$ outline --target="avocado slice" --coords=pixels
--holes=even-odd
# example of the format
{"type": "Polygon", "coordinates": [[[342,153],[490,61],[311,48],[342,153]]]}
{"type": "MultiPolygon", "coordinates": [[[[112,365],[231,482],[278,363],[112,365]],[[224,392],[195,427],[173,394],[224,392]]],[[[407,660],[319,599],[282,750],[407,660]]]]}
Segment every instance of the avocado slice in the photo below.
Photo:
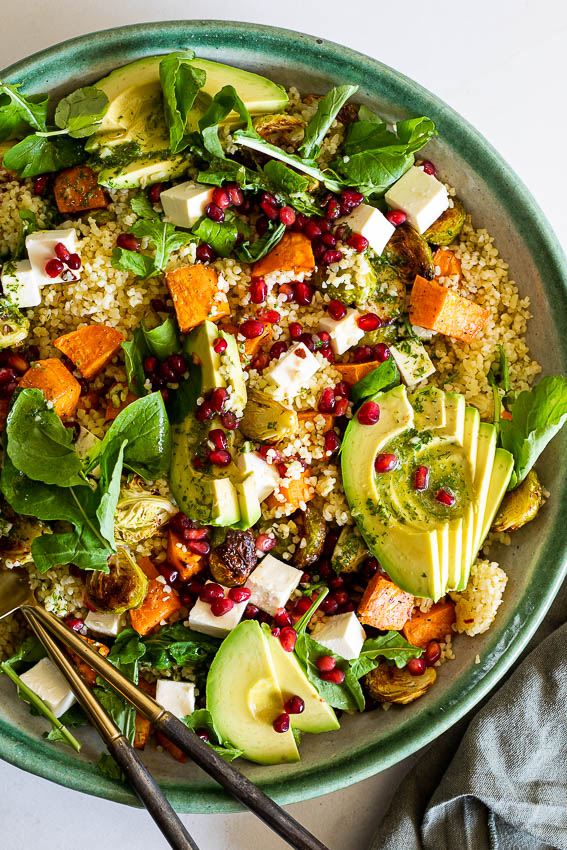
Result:
{"type": "MultiPolygon", "coordinates": [[[[409,396],[409,400],[414,410],[414,428],[419,431],[424,430],[443,429],[447,424],[447,417],[445,405],[446,394],[441,390],[433,386],[427,386],[409,396]]],[[[449,435],[449,432],[443,431],[449,435]]]]}
{"type": "Polygon", "coordinates": [[[301,714],[290,715],[291,723],[294,728],[307,733],[321,733],[339,729],[340,725],[334,711],[318,693],[314,686],[309,682],[294,653],[285,651],[282,647],[280,641],[268,631],[264,631],[274,666],[278,683],[284,702],[292,696],[297,695],[303,699],[305,707],[301,714]]]}
{"type": "Polygon", "coordinates": [[[249,528],[261,519],[261,506],[258,497],[256,481],[253,472],[235,484],[238,500],[240,515],[240,519],[236,525],[239,528],[245,530],[249,528]]]}
{"type": "Polygon", "coordinates": [[[176,178],[184,174],[188,166],[188,159],[184,154],[171,155],[166,152],[152,157],[141,157],[127,164],[104,167],[98,172],[98,183],[114,190],[130,189],[176,178]]]}
{"type": "Polygon", "coordinates": [[[486,503],[481,525],[478,546],[475,552],[475,559],[492,525],[499,507],[506,492],[514,466],[514,460],[511,453],[501,448],[497,448],[495,452],[491,478],[487,496],[486,503]]]}
{"type": "Polygon", "coordinates": [[[223,641],[212,663],[207,677],[206,692],[206,703],[221,737],[243,751],[243,756],[248,760],[262,764],[278,764],[299,761],[299,755],[293,732],[277,733],[273,728],[273,721],[283,712],[283,700],[267,639],[258,622],[250,620],[240,623],[223,641]]]}
{"type": "Polygon", "coordinates": [[[204,321],[187,335],[184,347],[184,353],[200,362],[201,368],[201,391],[204,396],[215,388],[229,386],[231,390],[231,399],[233,406],[242,410],[246,407],[247,395],[246,386],[236,340],[234,336],[218,328],[216,324],[210,321],[204,321]],[[227,342],[227,348],[221,357],[214,349],[214,340],[220,336],[227,342]]]}

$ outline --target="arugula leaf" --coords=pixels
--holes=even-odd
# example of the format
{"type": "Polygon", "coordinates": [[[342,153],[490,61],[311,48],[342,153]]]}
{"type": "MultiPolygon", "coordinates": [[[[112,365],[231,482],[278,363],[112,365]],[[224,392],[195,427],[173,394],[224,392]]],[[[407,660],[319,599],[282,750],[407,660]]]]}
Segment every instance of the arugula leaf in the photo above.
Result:
{"type": "Polygon", "coordinates": [[[269,187],[275,194],[281,193],[285,195],[292,195],[306,192],[310,184],[309,180],[279,161],[271,160],[263,167],[263,174],[267,177],[269,187]]]}
{"type": "Polygon", "coordinates": [[[407,119],[397,123],[396,128],[397,135],[401,142],[406,145],[411,152],[415,152],[422,148],[431,138],[437,134],[433,120],[426,117],[417,117],[412,119],[407,119]]]}
{"type": "Polygon", "coordinates": [[[194,51],[187,51],[171,53],[162,59],[159,66],[160,80],[162,89],[165,121],[169,129],[170,137],[170,150],[175,154],[187,146],[186,132],[188,116],[199,91],[206,82],[206,72],[190,63],[194,56],[194,51]]]}
{"type": "Polygon", "coordinates": [[[148,349],[151,354],[162,360],[179,351],[180,347],[180,338],[177,323],[173,317],[168,317],[162,324],[156,327],[151,330],[147,330],[143,321],[141,326],[144,339],[148,349]]]}
{"type": "Polygon", "coordinates": [[[398,668],[402,669],[410,658],[419,657],[423,654],[423,648],[411,645],[398,631],[389,631],[385,634],[374,638],[367,639],[363,645],[359,658],[350,662],[351,669],[357,680],[377,666],[380,658],[384,658],[395,663],[398,668]]]}
{"type": "Polygon", "coordinates": [[[65,129],[71,138],[83,138],[91,135],[96,132],[105,114],[109,104],[108,98],[104,91],[93,86],[86,86],[78,89],[62,99],[57,106],[54,118],[55,124],[61,129],[65,129]]]}
{"type": "Polygon", "coordinates": [[[14,654],[9,658],[4,661],[12,667],[16,667],[22,664],[35,664],[47,654],[45,649],[37,637],[33,633],[24,639],[14,654]]]}
{"type": "Polygon", "coordinates": [[[356,383],[352,388],[350,397],[353,403],[357,403],[368,397],[375,395],[378,392],[392,387],[400,383],[400,377],[399,372],[393,357],[391,356],[370,373],[356,383]]]}
{"type": "Polygon", "coordinates": [[[144,219],[155,220],[160,220],[160,216],[158,212],[156,212],[147,195],[143,193],[139,193],[131,198],[130,203],[130,207],[137,216],[144,219]]]}
{"type": "Polygon", "coordinates": [[[221,223],[215,222],[204,216],[196,224],[192,229],[193,236],[210,245],[219,256],[226,257],[230,256],[238,238],[238,227],[234,221],[225,221],[221,223]]]}
{"type": "Polygon", "coordinates": [[[130,272],[141,278],[145,279],[152,276],[155,272],[155,264],[153,258],[135,251],[130,250],[115,246],[112,251],[111,262],[112,266],[118,270],[130,272]]]}
{"type": "Polygon", "coordinates": [[[189,377],[180,381],[178,390],[171,395],[167,408],[169,417],[171,424],[177,424],[183,421],[188,413],[194,412],[196,408],[196,403],[201,394],[202,381],[201,376],[201,366],[190,362],[188,365],[189,377]]]}
{"type": "Polygon", "coordinates": [[[145,387],[146,376],[143,367],[143,360],[148,352],[147,345],[142,328],[139,327],[134,330],[132,339],[122,343],[121,347],[124,353],[125,365],[129,388],[135,395],[142,396],[147,395],[149,391],[145,387]]]}
{"type": "Polygon", "coordinates": [[[49,96],[38,95],[24,96],[19,90],[21,84],[11,85],[0,81],[0,128],[0,141],[6,140],[22,121],[37,131],[44,131],[46,127],[47,108],[49,96]],[[9,129],[8,135],[3,134],[9,129]]]}
{"type": "Polygon", "coordinates": [[[197,709],[191,714],[183,718],[183,723],[189,728],[195,732],[202,729],[206,730],[209,735],[208,745],[229,762],[241,756],[243,751],[233,747],[231,743],[222,739],[215,725],[211,713],[206,709],[197,709]]]}
{"type": "Polygon", "coordinates": [[[25,240],[28,235],[34,232],[38,229],[36,215],[33,211],[25,209],[19,209],[18,213],[22,223],[17,245],[12,258],[14,261],[19,260],[25,255],[25,240]]]}
{"type": "Polygon", "coordinates": [[[100,533],[114,551],[116,546],[114,532],[115,516],[120,490],[120,485],[125,449],[129,441],[124,440],[116,451],[116,444],[112,444],[109,450],[102,454],[100,461],[100,479],[99,488],[101,492],[101,498],[96,510],[96,515],[99,522],[100,533]]]}
{"type": "Polygon", "coordinates": [[[236,256],[242,262],[253,263],[260,259],[270,252],[281,240],[285,232],[285,225],[281,223],[275,226],[271,221],[267,230],[263,236],[255,242],[244,241],[236,250],[236,256]]]}
{"type": "Polygon", "coordinates": [[[64,135],[52,137],[42,136],[34,134],[26,137],[20,142],[9,149],[4,155],[3,164],[6,169],[16,172],[20,177],[32,177],[42,174],[58,171],[85,162],[86,154],[83,147],[79,142],[64,135]]]}
{"type": "Polygon", "coordinates": [[[515,466],[509,489],[513,489],[522,482],[551,439],[558,433],[567,420],[567,378],[563,376],[546,376],[530,391],[522,391],[513,402],[511,409],[512,420],[502,419],[500,424],[501,447],[511,452],[514,458],[515,466]]]}
{"type": "Polygon", "coordinates": [[[375,113],[363,104],[359,106],[358,115],[359,121],[365,120],[366,121],[370,121],[376,123],[383,123],[381,118],[375,113]]]}
{"type": "Polygon", "coordinates": [[[252,131],[252,121],[247,109],[233,86],[227,85],[222,88],[214,97],[206,113],[199,121],[199,126],[204,146],[207,152],[221,161],[226,158],[218,137],[218,126],[233,110],[238,113],[243,123],[247,124],[247,130],[252,131]]]}
{"type": "Polygon", "coordinates": [[[220,641],[189,629],[180,622],[161,628],[157,633],[141,637],[133,628],[126,629],[119,633],[109,655],[113,663],[130,664],[139,661],[157,670],[165,670],[175,666],[182,666],[188,663],[209,663],[215,655],[220,645],[220,641]]]}
{"type": "Polygon", "coordinates": [[[351,156],[354,154],[370,150],[391,146],[399,146],[399,141],[396,135],[387,129],[386,123],[366,120],[360,120],[350,125],[347,134],[344,146],[344,154],[351,156]]]}
{"type": "Polygon", "coordinates": [[[106,752],[102,752],[97,759],[96,766],[100,773],[109,778],[123,782],[125,782],[125,777],[119,765],[113,756],[106,752]]]}
{"type": "Polygon", "coordinates": [[[32,479],[48,484],[55,484],[62,487],[78,485],[88,485],[83,473],[81,463],[72,441],[72,431],[66,428],[53,408],[49,407],[43,394],[39,389],[28,388],[20,391],[11,407],[6,421],[7,452],[15,467],[32,479]]]}
{"type": "Polygon", "coordinates": [[[357,185],[360,191],[367,196],[374,194],[383,194],[387,188],[395,182],[413,165],[414,159],[413,154],[408,152],[404,154],[386,148],[366,151],[350,156],[344,156],[334,161],[333,166],[337,173],[351,185],[357,185]]]}
{"type": "Polygon", "coordinates": [[[299,149],[299,155],[307,159],[319,157],[320,145],[331,126],[341,108],[350,97],[355,94],[359,87],[358,85],[342,85],[332,89],[319,101],[316,112],[306,127],[303,141],[299,149]]]}
{"type": "Polygon", "coordinates": [[[147,238],[150,244],[155,248],[154,269],[151,276],[164,271],[171,253],[184,246],[194,238],[190,233],[177,230],[174,225],[157,220],[139,219],[130,230],[137,238],[147,238]]]}

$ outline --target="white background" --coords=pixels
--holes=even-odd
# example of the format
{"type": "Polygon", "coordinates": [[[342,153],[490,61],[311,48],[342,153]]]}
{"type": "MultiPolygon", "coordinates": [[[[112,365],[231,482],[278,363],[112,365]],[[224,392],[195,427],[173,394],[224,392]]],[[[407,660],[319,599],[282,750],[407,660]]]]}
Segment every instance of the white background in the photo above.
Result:
{"type": "MultiPolygon", "coordinates": [[[[524,180],[552,222],[561,241],[567,246],[566,166],[567,110],[564,91],[567,80],[567,5],[557,0],[478,0],[464,5],[455,0],[384,2],[377,0],[328,0],[316,3],[309,0],[258,0],[234,2],[217,0],[19,0],[3,3],[0,18],[0,66],[6,66],[24,56],[71,37],[107,27],[161,19],[235,19],[296,29],[350,46],[400,70],[440,96],[483,132],[524,180]]],[[[99,850],[103,847],[125,850],[161,850],[167,846],[145,813],[63,789],[0,762],[0,847],[17,849],[26,845],[48,850],[99,850]]],[[[295,816],[335,850],[362,850],[367,846],[375,825],[410,761],[340,793],[289,807],[295,816]]],[[[252,847],[275,850],[286,846],[249,814],[182,816],[201,850],[247,850],[252,847]]]]}

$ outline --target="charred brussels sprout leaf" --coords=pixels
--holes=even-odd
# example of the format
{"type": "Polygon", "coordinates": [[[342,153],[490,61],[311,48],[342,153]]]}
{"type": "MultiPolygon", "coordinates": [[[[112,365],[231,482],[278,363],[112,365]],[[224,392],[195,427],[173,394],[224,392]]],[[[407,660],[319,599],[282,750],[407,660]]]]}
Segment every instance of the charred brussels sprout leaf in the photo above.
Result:
{"type": "Polygon", "coordinates": [[[407,285],[413,285],[417,274],[427,279],[432,279],[434,274],[434,267],[431,249],[425,239],[406,223],[396,228],[382,255],[383,259],[395,268],[402,281],[407,285]]]}
{"type": "Polygon", "coordinates": [[[366,675],[364,680],[371,697],[378,702],[388,702],[402,704],[408,704],[423,695],[436,680],[436,670],[429,666],[422,675],[413,676],[405,669],[399,669],[395,666],[391,666],[384,662],[366,675]]]}
{"type": "Polygon", "coordinates": [[[352,573],[357,571],[360,565],[368,555],[368,551],[364,542],[356,526],[346,526],[342,529],[332,554],[331,561],[332,568],[338,573],[352,573]]]}
{"type": "Polygon", "coordinates": [[[544,503],[543,488],[535,471],[531,470],[521,484],[515,489],[506,494],[493,523],[492,530],[497,532],[512,531],[517,530],[527,523],[534,519],[544,503]]]}
{"type": "Polygon", "coordinates": [[[321,554],[324,545],[327,525],[320,512],[311,505],[308,505],[305,511],[303,511],[296,517],[296,521],[300,528],[301,540],[296,549],[293,560],[294,566],[303,570],[315,562],[321,554]]]}
{"type": "Polygon", "coordinates": [[[117,505],[115,517],[115,534],[118,541],[128,544],[132,544],[145,539],[155,534],[161,526],[168,522],[170,518],[177,513],[177,509],[167,498],[151,492],[138,485],[136,478],[134,483],[121,489],[117,505]]]}
{"type": "Polygon", "coordinates": [[[369,309],[376,314],[384,321],[392,321],[397,318],[404,312],[406,304],[406,286],[395,268],[387,262],[377,259],[372,262],[373,269],[376,276],[376,285],[374,291],[369,297],[369,309]]]}
{"type": "Polygon", "coordinates": [[[445,246],[451,244],[458,236],[461,232],[465,221],[466,215],[465,210],[461,202],[457,198],[453,198],[453,207],[448,208],[431,226],[428,230],[424,232],[423,237],[427,242],[436,246],[445,246]]]}
{"type": "Polygon", "coordinates": [[[125,549],[120,549],[117,556],[112,560],[108,573],[94,572],[89,576],[86,587],[86,596],[90,604],[100,611],[119,614],[131,609],[139,607],[142,603],[147,593],[148,581],[144,573],[125,549]]]}
{"type": "Polygon", "coordinates": [[[218,582],[229,587],[243,585],[256,565],[257,561],[255,538],[251,531],[245,531],[231,528],[226,530],[226,534],[223,541],[212,550],[209,565],[212,576],[218,582]]]}
{"type": "Polygon", "coordinates": [[[9,304],[4,299],[0,299],[0,349],[6,348],[19,345],[27,336],[29,332],[29,320],[15,307],[9,304]]]}

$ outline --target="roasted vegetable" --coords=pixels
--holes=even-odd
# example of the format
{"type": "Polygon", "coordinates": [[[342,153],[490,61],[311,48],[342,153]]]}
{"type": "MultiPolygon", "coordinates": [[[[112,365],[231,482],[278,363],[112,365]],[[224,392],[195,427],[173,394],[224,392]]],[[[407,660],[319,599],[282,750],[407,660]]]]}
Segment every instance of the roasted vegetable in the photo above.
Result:
{"type": "Polygon", "coordinates": [[[319,558],[324,546],[327,524],[319,511],[311,505],[307,505],[305,511],[301,511],[295,519],[300,530],[301,540],[297,545],[293,560],[294,566],[298,569],[304,570],[319,558]]]}
{"type": "Polygon", "coordinates": [[[291,272],[297,275],[301,273],[309,275],[313,272],[315,265],[311,242],[303,233],[295,232],[288,230],[277,245],[265,256],[253,265],[253,275],[257,277],[263,277],[274,272],[291,272]]]}
{"type": "Polygon", "coordinates": [[[249,439],[274,443],[289,435],[296,433],[298,428],[298,420],[297,413],[290,407],[276,400],[269,395],[259,390],[249,389],[248,393],[247,402],[240,425],[241,432],[249,439]]]}
{"type": "Polygon", "coordinates": [[[164,621],[166,621],[182,607],[179,595],[175,589],[164,583],[161,577],[149,579],[146,596],[139,607],[130,611],[132,626],[139,634],[145,635],[164,621]]]}
{"type": "Polygon", "coordinates": [[[427,613],[416,608],[413,612],[411,619],[406,622],[402,630],[403,634],[412,645],[424,648],[433,640],[445,641],[447,635],[452,635],[452,626],[456,619],[455,610],[455,603],[449,599],[433,604],[427,613]]]}
{"type": "Polygon", "coordinates": [[[94,571],[90,574],[86,584],[86,597],[89,603],[99,611],[119,614],[138,607],[143,603],[148,589],[148,579],[143,571],[124,548],[120,548],[117,555],[112,559],[109,565],[109,573],[94,571]]]}
{"type": "Polygon", "coordinates": [[[434,274],[434,268],[431,250],[426,240],[412,228],[409,224],[405,223],[397,228],[383,251],[382,258],[395,268],[403,282],[407,285],[413,285],[416,275],[419,275],[427,279],[432,279],[434,274]]]}
{"type": "Polygon", "coordinates": [[[451,244],[461,232],[465,221],[466,215],[465,210],[459,199],[453,198],[453,206],[448,208],[423,234],[423,238],[429,243],[436,246],[443,246],[451,244]]]}
{"type": "Polygon", "coordinates": [[[521,484],[515,489],[506,494],[494,520],[492,530],[497,532],[512,531],[517,530],[527,523],[534,519],[545,501],[542,486],[535,471],[532,469],[521,484]]]}
{"type": "Polygon", "coordinates": [[[41,522],[37,520],[24,517],[15,517],[13,525],[9,528],[9,532],[6,536],[7,521],[3,518],[3,535],[0,541],[0,566],[11,568],[32,562],[31,545],[36,538],[47,533],[51,533],[50,529],[41,522]]]}
{"type": "Polygon", "coordinates": [[[223,542],[212,549],[209,562],[210,571],[214,579],[221,584],[229,587],[243,585],[257,563],[255,537],[252,531],[228,528],[223,542]]]}
{"type": "Polygon", "coordinates": [[[333,551],[331,559],[331,566],[338,573],[346,572],[349,573],[356,572],[359,566],[368,554],[366,546],[356,526],[346,526],[342,529],[333,551]]]}
{"type": "Polygon", "coordinates": [[[226,296],[218,287],[218,273],[211,267],[199,263],[180,267],[166,273],[166,280],[175,309],[179,327],[182,333],[186,333],[206,320],[217,321],[221,318],[230,314],[230,310],[226,296]]]}
{"type": "Polygon", "coordinates": [[[406,287],[404,282],[400,277],[396,269],[390,263],[377,259],[371,263],[376,276],[376,286],[368,301],[368,307],[370,311],[376,313],[381,319],[389,321],[396,319],[404,312],[406,304],[406,287]]]}
{"type": "Polygon", "coordinates": [[[390,666],[386,662],[382,662],[379,666],[367,674],[364,680],[371,697],[375,700],[381,702],[389,702],[401,704],[408,704],[423,695],[436,679],[436,672],[434,667],[428,667],[422,675],[414,676],[405,669],[399,669],[394,665],[390,666]]]}
{"type": "Polygon", "coordinates": [[[19,345],[28,335],[29,331],[29,321],[16,307],[11,305],[4,299],[0,299],[0,349],[6,348],[19,345]]]}
{"type": "Polygon", "coordinates": [[[101,324],[92,324],[78,329],[56,339],[52,344],[57,348],[76,366],[84,378],[92,379],[104,368],[117,353],[125,338],[121,333],[112,327],[101,324]]]}
{"type": "Polygon", "coordinates": [[[115,531],[118,541],[129,544],[138,542],[154,535],[160,527],[167,523],[171,517],[177,513],[177,509],[167,498],[150,492],[139,485],[140,479],[136,478],[130,485],[121,489],[115,516],[115,531]]]}
{"type": "Polygon", "coordinates": [[[276,491],[268,496],[265,501],[270,510],[278,508],[283,510],[286,517],[298,509],[304,509],[306,503],[314,498],[315,492],[314,488],[310,482],[312,475],[312,470],[308,467],[303,470],[298,478],[288,479],[288,483],[280,483],[276,491]],[[283,499],[278,499],[277,495],[283,497],[283,499]]]}
{"type": "Polygon", "coordinates": [[[381,630],[400,630],[407,622],[414,604],[414,597],[403,591],[385,576],[377,572],[367,585],[357,610],[358,618],[363,625],[368,625],[381,630]]]}
{"type": "Polygon", "coordinates": [[[81,385],[64,365],[62,361],[56,358],[48,358],[43,360],[36,360],[20,379],[20,387],[40,389],[48,402],[52,402],[53,408],[61,418],[74,416],[81,393],[81,385]]]}
{"type": "Polygon", "coordinates": [[[288,552],[292,544],[292,538],[298,534],[299,530],[294,520],[288,517],[260,522],[258,528],[260,533],[267,534],[276,538],[276,545],[269,551],[273,556],[281,559],[284,553],[288,552]]]}
{"type": "Polygon", "coordinates": [[[275,133],[284,133],[289,130],[301,125],[302,121],[299,117],[285,113],[276,113],[259,116],[253,119],[253,126],[257,133],[264,139],[275,133]]]}
{"type": "Polygon", "coordinates": [[[319,285],[325,285],[325,291],[331,298],[336,299],[347,305],[353,304],[359,306],[367,304],[373,297],[379,286],[378,278],[375,269],[367,260],[361,260],[361,268],[356,265],[349,269],[342,270],[336,283],[332,281],[328,281],[324,272],[315,276],[315,282],[319,285]]]}
{"type": "MultiPolygon", "coordinates": [[[[395,322],[391,322],[391,323],[383,326],[373,331],[367,331],[358,344],[361,346],[366,345],[374,346],[380,343],[384,343],[388,345],[394,343],[399,337],[399,325],[395,322]]],[[[373,308],[369,307],[369,311],[373,308]]]]}
{"type": "Polygon", "coordinates": [[[490,310],[484,308],[470,300],[461,296],[434,280],[429,280],[417,275],[410,297],[409,316],[412,325],[431,330],[468,343],[477,337],[490,317],[490,310]]]}

